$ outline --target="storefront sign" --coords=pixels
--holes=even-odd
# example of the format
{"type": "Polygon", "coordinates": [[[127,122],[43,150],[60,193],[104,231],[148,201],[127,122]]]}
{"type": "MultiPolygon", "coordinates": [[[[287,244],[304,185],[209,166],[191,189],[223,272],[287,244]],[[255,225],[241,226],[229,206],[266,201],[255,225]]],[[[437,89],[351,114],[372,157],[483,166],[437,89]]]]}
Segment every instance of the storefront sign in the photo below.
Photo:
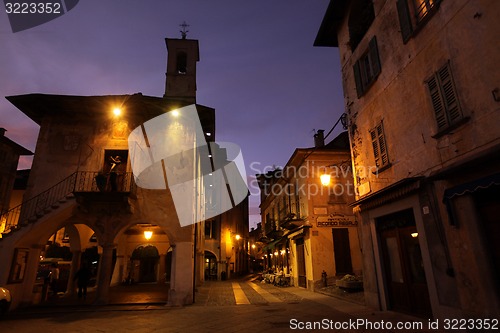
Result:
{"type": "Polygon", "coordinates": [[[317,219],[317,227],[354,227],[358,225],[358,223],[354,216],[337,213],[334,213],[327,216],[319,216],[317,219]]]}

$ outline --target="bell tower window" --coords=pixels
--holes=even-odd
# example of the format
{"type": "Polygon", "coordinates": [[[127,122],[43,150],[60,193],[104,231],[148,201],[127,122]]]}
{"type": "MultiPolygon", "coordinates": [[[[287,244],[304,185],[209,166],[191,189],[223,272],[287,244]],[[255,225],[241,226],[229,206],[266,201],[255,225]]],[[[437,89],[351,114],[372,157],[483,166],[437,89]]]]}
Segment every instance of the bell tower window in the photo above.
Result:
{"type": "Polygon", "coordinates": [[[180,52],[177,54],[177,58],[176,61],[177,67],[176,69],[178,74],[186,74],[187,72],[187,54],[184,52],[180,52]]]}

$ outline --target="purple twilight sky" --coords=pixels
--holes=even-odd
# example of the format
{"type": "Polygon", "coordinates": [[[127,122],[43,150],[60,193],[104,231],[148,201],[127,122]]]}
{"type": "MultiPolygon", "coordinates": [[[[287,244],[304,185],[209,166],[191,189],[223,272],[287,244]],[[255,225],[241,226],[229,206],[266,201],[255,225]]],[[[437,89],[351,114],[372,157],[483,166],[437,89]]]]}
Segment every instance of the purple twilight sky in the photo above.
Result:
{"type": "MultiPolygon", "coordinates": [[[[81,0],[72,10],[54,20],[27,30],[13,33],[2,3],[0,17],[0,126],[7,129],[6,136],[34,152],[39,127],[6,100],[5,96],[34,93],[85,95],[131,94],[139,92],[152,96],[163,96],[166,65],[166,50],[164,38],[180,38],[179,25],[185,20],[189,25],[188,38],[200,40],[200,61],[197,66],[197,103],[216,108],[216,140],[233,142],[241,147],[248,175],[269,171],[272,167],[285,165],[296,147],[312,147],[314,130],[323,129],[328,132],[344,111],[340,74],[338,49],[312,47],[329,0],[263,0],[245,1],[223,0],[206,1],[198,0],[81,0]]],[[[250,178],[250,227],[260,221],[258,190],[250,178]]],[[[30,167],[31,159],[21,158],[19,169],[30,167]]],[[[338,127],[328,141],[341,131],[338,127]]]]}

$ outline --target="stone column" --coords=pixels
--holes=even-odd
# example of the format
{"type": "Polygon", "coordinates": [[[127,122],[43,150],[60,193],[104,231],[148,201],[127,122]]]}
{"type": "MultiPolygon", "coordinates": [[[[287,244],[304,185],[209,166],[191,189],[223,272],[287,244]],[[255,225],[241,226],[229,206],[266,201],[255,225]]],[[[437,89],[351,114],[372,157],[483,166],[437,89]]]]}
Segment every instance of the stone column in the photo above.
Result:
{"type": "Polygon", "coordinates": [[[171,283],[169,293],[168,304],[174,306],[179,306],[191,304],[193,303],[193,246],[192,242],[177,242],[173,250],[172,261],[171,283]]]}
{"type": "Polygon", "coordinates": [[[165,277],[165,273],[166,271],[165,266],[165,262],[166,254],[160,254],[158,266],[158,276],[157,283],[159,284],[163,284],[166,282],[165,277]]]}
{"type": "Polygon", "coordinates": [[[71,296],[75,295],[75,287],[74,278],[76,274],[80,267],[81,255],[81,251],[72,251],[72,259],[70,271],[68,281],[66,295],[71,296]]]}
{"type": "Polygon", "coordinates": [[[98,273],[98,277],[97,296],[94,304],[108,304],[109,302],[110,280],[111,282],[112,256],[114,247],[115,249],[115,244],[104,244],[103,247],[103,252],[101,256],[98,273]]]}

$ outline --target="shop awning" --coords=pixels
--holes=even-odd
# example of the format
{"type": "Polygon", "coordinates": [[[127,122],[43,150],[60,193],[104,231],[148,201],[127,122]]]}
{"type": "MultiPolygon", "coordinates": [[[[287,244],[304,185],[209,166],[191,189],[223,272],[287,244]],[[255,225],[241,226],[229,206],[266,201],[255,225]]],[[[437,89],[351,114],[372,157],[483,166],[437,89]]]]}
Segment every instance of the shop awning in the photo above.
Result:
{"type": "Polygon", "coordinates": [[[455,211],[452,206],[452,200],[453,198],[467,194],[471,194],[479,190],[487,189],[493,186],[500,186],[500,172],[489,176],[478,179],[474,181],[459,185],[446,190],[445,191],[443,197],[443,202],[446,206],[449,218],[449,224],[455,226],[456,224],[457,218],[455,215],[455,211]]]}
{"type": "Polygon", "coordinates": [[[286,241],[286,237],[282,237],[278,239],[271,242],[267,244],[263,247],[262,252],[271,251],[277,246],[275,245],[280,245],[285,239],[286,241]]]}
{"type": "Polygon", "coordinates": [[[482,189],[486,189],[492,186],[496,185],[500,185],[500,173],[492,175],[471,182],[459,185],[449,189],[445,190],[443,200],[445,202],[457,196],[461,196],[461,195],[474,193],[478,190],[482,189]]]}

